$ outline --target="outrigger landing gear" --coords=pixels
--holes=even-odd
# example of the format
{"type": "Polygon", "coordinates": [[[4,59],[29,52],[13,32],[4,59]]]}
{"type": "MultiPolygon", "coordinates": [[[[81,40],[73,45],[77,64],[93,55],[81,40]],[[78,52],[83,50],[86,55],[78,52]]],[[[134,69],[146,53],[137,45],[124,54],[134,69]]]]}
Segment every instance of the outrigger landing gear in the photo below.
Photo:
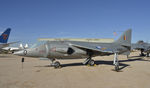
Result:
{"type": "Polygon", "coordinates": [[[113,63],[115,66],[115,71],[119,71],[119,66],[118,57],[118,53],[115,53],[114,55],[114,59],[113,63]]]}
{"type": "Polygon", "coordinates": [[[147,57],[149,57],[149,53],[147,53],[147,57]]]}
{"type": "Polygon", "coordinates": [[[86,64],[90,66],[94,66],[95,63],[93,59],[91,59],[91,57],[88,58],[82,63],[86,65],[86,64]]]}
{"type": "Polygon", "coordinates": [[[140,56],[145,56],[144,52],[143,54],[144,50],[142,49],[141,49],[141,53],[140,56]]]}
{"type": "Polygon", "coordinates": [[[60,68],[61,66],[60,62],[59,61],[55,61],[55,59],[50,59],[51,62],[50,66],[53,66],[55,68],[60,68]]]}

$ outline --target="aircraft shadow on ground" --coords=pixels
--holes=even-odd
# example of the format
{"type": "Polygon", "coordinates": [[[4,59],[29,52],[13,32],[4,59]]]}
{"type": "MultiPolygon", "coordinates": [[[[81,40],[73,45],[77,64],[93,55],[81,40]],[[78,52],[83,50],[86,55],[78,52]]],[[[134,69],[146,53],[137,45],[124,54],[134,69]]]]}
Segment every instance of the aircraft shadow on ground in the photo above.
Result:
{"type": "MultiPolygon", "coordinates": [[[[119,64],[120,66],[119,70],[121,70],[128,66],[131,66],[128,64],[126,64],[122,62],[127,62],[140,61],[150,61],[148,60],[144,60],[143,58],[139,58],[133,59],[134,58],[130,59],[124,60],[119,60],[119,64]]],[[[97,65],[101,65],[103,64],[106,65],[113,65],[113,61],[106,61],[102,60],[99,60],[95,61],[96,66],[97,65]]],[[[85,66],[81,63],[70,63],[68,64],[64,64],[60,65],[63,67],[74,66],[85,66]]]]}
{"type": "MultiPolygon", "coordinates": [[[[94,64],[99,65],[103,65],[101,64],[109,65],[113,65],[113,61],[107,61],[99,60],[94,62],[96,63],[94,64]]],[[[60,65],[63,67],[74,66],[85,66],[81,63],[70,63],[68,64],[64,64],[60,65]]],[[[119,63],[120,67],[119,70],[120,70],[128,66],[130,66],[130,65],[122,63],[119,63]]]]}
{"type": "Polygon", "coordinates": [[[141,58],[146,56],[130,56],[129,58],[141,57],[141,58]]]}
{"type": "MultiPolygon", "coordinates": [[[[150,60],[145,60],[142,58],[141,57],[133,59],[135,58],[131,57],[133,58],[130,57],[130,59],[124,60],[119,60],[119,70],[121,70],[131,65],[127,64],[126,64],[122,62],[127,62],[140,61],[148,61],[150,60]]],[[[101,64],[108,65],[112,65],[113,67],[113,61],[106,61],[102,60],[99,60],[95,61],[95,64],[98,65],[103,65],[101,64]]],[[[61,64],[62,69],[63,67],[76,66],[83,66],[85,65],[81,63],[83,62],[79,63],[75,63],[61,64]]],[[[50,65],[46,65],[44,66],[34,66],[37,67],[52,67],[50,65]]]]}

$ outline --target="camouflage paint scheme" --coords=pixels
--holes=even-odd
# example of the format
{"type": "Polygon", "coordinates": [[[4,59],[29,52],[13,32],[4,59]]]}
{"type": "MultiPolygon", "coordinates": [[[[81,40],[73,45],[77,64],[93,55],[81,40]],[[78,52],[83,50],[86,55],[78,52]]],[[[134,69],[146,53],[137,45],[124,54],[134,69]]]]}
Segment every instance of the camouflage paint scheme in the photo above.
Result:
{"type": "Polygon", "coordinates": [[[51,59],[72,59],[91,58],[97,56],[105,56],[115,54],[115,58],[114,63],[117,58],[117,55],[120,54],[124,55],[128,55],[130,54],[131,44],[131,29],[125,31],[121,37],[116,41],[115,41],[112,43],[100,43],[88,42],[70,41],[48,41],[44,43],[38,45],[34,47],[24,50],[13,53],[16,55],[31,57],[43,57],[51,59]]]}

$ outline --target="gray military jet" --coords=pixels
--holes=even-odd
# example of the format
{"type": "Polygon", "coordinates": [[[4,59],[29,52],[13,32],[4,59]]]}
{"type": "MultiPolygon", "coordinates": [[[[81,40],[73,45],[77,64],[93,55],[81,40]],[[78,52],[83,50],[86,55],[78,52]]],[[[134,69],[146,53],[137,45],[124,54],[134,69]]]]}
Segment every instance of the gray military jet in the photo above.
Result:
{"type": "Polygon", "coordinates": [[[118,55],[120,54],[124,55],[128,55],[130,54],[131,44],[131,29],[125,31],[119,39],[114,42],[110,43],[97,43],[91,42],[67,41],[48,41],[44,43],[38,44],[35,46],[31,48],[16,52],[13,54],[17,55],[29,57],[45,57],[50,59],[52,63],[50,64],[56,68],[60,67],[60,63],[57,61],[54,60],[59,59],[73,59],[82,58],[86,58],[86,59],[83,63],[83,64],[87,64],[91,66],[95,65],[94,64],[94,59],[93,61],[92,57],[99,56],[106,56],[114,54],[114,58],[113,63],[115,66],[115,70],[118,71],[119,69],[118,55]]]}
{"type": "Polygon", "coordinates": [[[140,56],[145,56],[149,57],[150,49],[150,44],[145,42],[141,40],[136,43],[133,43],[132,45],[132,49],[138,50],[142,51],[141,52],[140,56]],[[144,54],[145,52],[146,54],[147,55],[144,54]]]}

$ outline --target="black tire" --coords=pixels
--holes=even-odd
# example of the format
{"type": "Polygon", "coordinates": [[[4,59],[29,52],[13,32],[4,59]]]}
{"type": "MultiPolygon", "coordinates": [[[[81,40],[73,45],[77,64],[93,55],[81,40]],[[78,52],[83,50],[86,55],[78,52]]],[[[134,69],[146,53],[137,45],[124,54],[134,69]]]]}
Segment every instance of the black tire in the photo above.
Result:
{"type": "Polygon", "coordinates": [[[147,53],[147,57],[149,57],[149,53],[147,53]]]}
{"type": "Polygon", "coordinates": [[[95,63],[94,60],[91,60],[87,63],[91,66],[94,66],[95,63]]]}
{"type": "Polygon", "coordinates": [[[141,53],[140,56],[147,56],[143,53],[141,53]]]}
{"type": "Polygon", "coordinates": [[[57,60],[54,64],[54,68],[59,68],[60,66],[60,64],[57,60]]]}
{"type": "Polygon", "coordinates": [[[115,65],[115,71],[119,71],[119,65],[115,65]]]}

